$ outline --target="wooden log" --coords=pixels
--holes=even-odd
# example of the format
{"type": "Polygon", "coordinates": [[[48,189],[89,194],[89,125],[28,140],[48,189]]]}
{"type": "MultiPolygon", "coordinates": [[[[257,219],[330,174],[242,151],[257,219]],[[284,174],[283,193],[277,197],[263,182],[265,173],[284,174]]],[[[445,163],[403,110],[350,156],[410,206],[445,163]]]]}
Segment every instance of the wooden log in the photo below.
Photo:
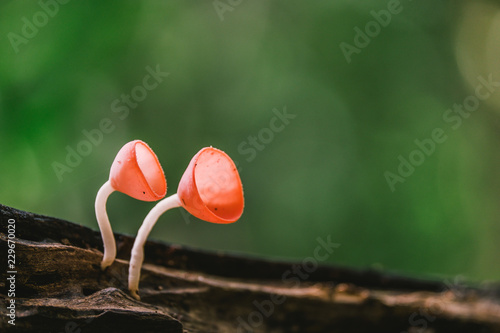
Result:
{"type": "Polygon", "coordinates": [[[101,271],[102,243],[99,233],[86,227],[55,218],[29,213],[0,205],[1,227],[0,234],[2,273],[0,298],[2,303],[0,325],[0,332],[175,332],[184,333],[207,332],[377,332],[500,332],[500,289],[498,285],[476,287],[451,285],[438,281],[415,279],[372,270],[355,270],[343,267],[303,265],[301,263],[279,262],[192,249],[156,242],[147,242],[140,286],[141,301],[137,301],[127,294],[128,261],[134,238],[115,233],[119,258],[106,271],[101,271]],[[8,251],[14,242],[15,264],[9,268],[8,251]],[[301,268],[300,274],[293,273],[294,269],[301,268]]]}

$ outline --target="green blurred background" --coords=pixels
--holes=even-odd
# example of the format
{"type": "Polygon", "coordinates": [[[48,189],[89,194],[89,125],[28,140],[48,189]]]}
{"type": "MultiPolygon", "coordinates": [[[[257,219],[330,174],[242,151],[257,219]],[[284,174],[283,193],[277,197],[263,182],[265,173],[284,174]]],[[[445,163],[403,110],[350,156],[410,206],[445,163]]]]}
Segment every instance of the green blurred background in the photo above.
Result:
{"type": "MultiPolygon", "coordinates": [[[[500,105],[497,92],[485,102],[455,131],[442,119],[445,111],[474,93],[477,75],[498,74],[499,37],[492,29],[499,28],[498,1],[401,1],[402,11],[347,63],[340,46],[342,42],[354,45],[355,29],[375,20],[370,12],[386,9],[390,1],[234,1],[219,14],[212,1],[158,1],[142,0],[60,4],[57,12],[26,42],[13,47],[11,32],[21,36],[25,21],[43,20],[43,8],[38,2],[6,1],[0,5],[0,202],[16,208],[63,218],[97,229],[93,205],[97,190],[107,179],[111,164],[121,145],[136,138],[146,141],[157,154],[167,175],[169,194],[175,193],[179,179],[192,156],[202,147],[212,145],[227,152],[240,166],[246,201],[244,216],[234,225],[218,225],[185,218],[179,209],[164,214],[153,231],[151,238],[198,248],[236,252],[274,258],[299,259],[313,255],[318,236],[342,244],[328,260],[330,264],[382,268],[413,275],[462,275],[473,280],[498,280],[500,174],[500,105]],[[443,128],[449,138],[392,192],[383,174],[387,171],[397,173],[399,154],[406,158],[416,147],[414,140],[429,138],[434,128],[443,128]],[[73,148],[86,139],[82,131],[96,129],[103,118],[110,118],[114,127],[81,163],[59,179],[53,169],[53,162],[65,163],[67,146],[73,148]],[[171,74],[124,118],[112,111],[112,102],[141,84],[149,66],[171,74]],[[269,126],[275,110],[285,109],[295,117],[250,161],[239,145],[269,126]]],[[[117,192],[108,199],[108,212],[115,231],[134,234],[154,203],[140,202],[117,192]]]]}

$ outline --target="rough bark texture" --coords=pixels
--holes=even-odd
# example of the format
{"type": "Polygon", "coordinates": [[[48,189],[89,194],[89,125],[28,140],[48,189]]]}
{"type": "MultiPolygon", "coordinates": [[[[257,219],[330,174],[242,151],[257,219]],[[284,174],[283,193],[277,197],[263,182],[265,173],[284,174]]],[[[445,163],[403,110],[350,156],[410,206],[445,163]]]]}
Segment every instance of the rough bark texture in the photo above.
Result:
{"type": "Polygon", "coordinates": [[[1,312],[0,332],[244,332],[248,331],[265,332],[500,332],[500,294],[498,286],[475,288],[462,286],[458,289],[441,282],[420,280],[395,276],[375,271],[358,271],[344,268],[320,266],[303,279],[283,279],[283,274],[292,269],[293,263],[275,262],[200,251],[148,241],[140,286],[141,301],[134,300],[127,292],[128,259],[134,239],[117,233],[118,260],[103,273],[99,267],[102,254],[102,243],[99,233],[88,228],[55,218],[28,213],[0,205],[1,223],[0,235],[2,272],[1,312]],[[16,265],[15,284],[16,326],[9,324],[8,309],[3,305],[10,304],[7,259],[8,219],[15,219],[15,244],[16,265]]]}

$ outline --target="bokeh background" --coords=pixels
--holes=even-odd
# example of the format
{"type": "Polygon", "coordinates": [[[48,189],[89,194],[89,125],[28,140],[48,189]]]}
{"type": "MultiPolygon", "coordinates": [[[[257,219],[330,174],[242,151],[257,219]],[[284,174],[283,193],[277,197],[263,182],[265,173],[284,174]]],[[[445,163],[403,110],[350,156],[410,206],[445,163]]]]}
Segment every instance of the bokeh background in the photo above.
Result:
{"type": "MultiPolygon", "coordinates": [[[[151,238],[202,249],[228,251],[281,259],[301,259],[312,255],[319,236],[341,244],[327,263],[363,268],[374,267],[417,276],[463,276],[474,281],[499,280],[500,186],[500,93],[495,91],[454,131],[442,114],[474,93],[478,75],[500,79],[500,2],[491,1],[400,1],[402,10],[347,62],[340,43],[354,44],[355,26],[363,30],[374,18],[370,11],[386,10],[390,1],[231,1],[142,1],[70,2],[58,5],[57,12],[34,35],[14,47],[13,34],[23,37],[26,21],[42,23],[44,8],[36,1],[4,1],[0,6],[0,202],[13,207],[63,218],[97,229],[93,206],[96,192],[107,179],[110,165],[121,145],[136,138],[146,141],[156,152],[166,172],[170,194],[174,193],[186,165],[199,149],[210,144],[227,152],[239,164],[247,204],[242,220],[230,225],[216,225],[183,216],[180,209],[164,214],[155,228],[151,238]],[[384,175],[387,171],[397,173],[400,155],[407,158],[417,147],[413,141],[430,138],[433,129],[442,127],[448,138],[402,183],[397,183],[393,192],[384,175]],[[65,164],[68,146],[74,149],[86,138],[83,132],[95,129],[108,117],[114,126],[81,162],[58,180],[53,162],[65,164]],[[113,110],[112,103],[142,83],[148,65],[170,74],[125,116],[113,110]],[[252,158],[241,147],[268,126],[276,110],[296,116],[252,158]]],[[[108,212],[115,231],[134,235],[153,203],[140,202],[116,192],[108,199],[108,212]]]]}

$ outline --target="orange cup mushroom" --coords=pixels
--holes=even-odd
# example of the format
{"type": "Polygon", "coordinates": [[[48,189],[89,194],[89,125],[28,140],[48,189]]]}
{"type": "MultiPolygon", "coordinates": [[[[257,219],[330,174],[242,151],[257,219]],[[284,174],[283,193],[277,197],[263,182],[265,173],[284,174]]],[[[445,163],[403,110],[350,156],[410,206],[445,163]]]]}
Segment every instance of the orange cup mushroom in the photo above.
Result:
{"type": "Polygon", "coordinates": [[[226,224],[235,222],[241,217],[244,207],[244,198],[241,180],[235,164],[227,154],[217,148],[207,147],[200,150],[192,159],[183,175],[179,184],[177,193],[159,202],[147,215],[138,233],[132,249],[129,271],[129,279],[128,284],[131,295],[139,300],[138,292],[140,273],[144,257],[144,244],[152,229],[161,215],[170,209],[182,206],[191,214],[200,219],[208,222],[226,224]]]}
{"type": "Polygon", "coordinates": [[[116,256],[116,244],[112,230],[106,210],[106,203],[109,195],[115,191],[118,191],[137,199],[144,201],[156,201],[163,198],[166,194],[167,186],[163,170],[153,150],[144,142],[140,140],[134,140],[124,145],[120,150],[114,160],[111,167],[109,179],[99,190],[96,197],[95,206],[96,216],[103,240],[104,248],[104,253],[100,268],[104,269],[113,263],[116,256]]]}

